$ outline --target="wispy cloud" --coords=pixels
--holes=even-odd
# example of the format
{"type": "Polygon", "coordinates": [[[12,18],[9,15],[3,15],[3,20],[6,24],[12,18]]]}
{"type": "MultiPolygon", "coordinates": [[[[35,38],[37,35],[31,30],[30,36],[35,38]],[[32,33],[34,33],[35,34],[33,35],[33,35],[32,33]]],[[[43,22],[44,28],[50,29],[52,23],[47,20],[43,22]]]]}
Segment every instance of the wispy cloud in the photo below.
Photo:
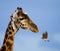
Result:
{"type": "MultiPolygon", "coordinates": [[[[55,48],[55,47],[49,46],[53,44],[50,44],[49,42],[47,43],[47,42],[44,42],[42,41],[39,36],[32,36],[31,34],[30,36],[22,36],[22,37],[20,37],[21,40],[18,42],[18,46],[16,41],[16,44],[15,44],[16,46],[15,46],[15,49],[16,47],[20,47],[20,49],[16,48],[21,51],[59,51],[59,49],[55,48]],[[41,43],[43,43],[41,44],[41,43]],[[20,43],[20,44],[19,43],[20,43]],[[39,44],[40,43],[40,44],[39,44]],[[19,46],[20,45],[20,46],[19,46]]],[[[15,51],[16,51],[16,50],[15,51]]]]}
{"type": "Polygon", "coordinates": [[[4,36],[4,32],[0,32],[0,47],[1,47],[3,42],[4,36]]]}
{"type": "Polygon", "coordinates": [[[60,43],[60,33],[56,33],[55,35],[54,33],[53,39],[55,42],[60,43]]]}

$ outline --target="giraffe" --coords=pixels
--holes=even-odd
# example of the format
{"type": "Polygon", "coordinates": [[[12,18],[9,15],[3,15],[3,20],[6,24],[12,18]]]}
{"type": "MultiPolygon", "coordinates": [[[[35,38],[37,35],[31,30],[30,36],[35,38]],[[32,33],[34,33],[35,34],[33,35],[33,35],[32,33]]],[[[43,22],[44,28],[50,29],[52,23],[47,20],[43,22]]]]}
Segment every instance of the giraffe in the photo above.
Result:
{"type": "Polygon", "coordinates": [[[19,28],[21,28],[25,30],[31,30],[33,32],[37,33],[38,32],[38,28],[36,24],[33,22],[32,21],[27,14],[24,13],[21,7],[17,7],[17,12],[16,13],[11,15],[10,17],[11,19],[6,30],[6,31],[3,43],[1,49],[0,47],[0,51],[13,51],[14,43],[14,38],[16,33],[18,32],[19,28]]]}

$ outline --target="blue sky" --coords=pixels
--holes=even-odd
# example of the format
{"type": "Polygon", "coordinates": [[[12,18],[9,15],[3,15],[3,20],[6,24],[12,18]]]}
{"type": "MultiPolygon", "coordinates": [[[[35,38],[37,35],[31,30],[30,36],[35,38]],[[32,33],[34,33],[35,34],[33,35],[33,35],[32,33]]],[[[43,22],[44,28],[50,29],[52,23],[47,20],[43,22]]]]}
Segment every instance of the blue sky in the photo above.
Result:
{"type": "Polygon", "coordinates": [[[15,11],[17,7],[22,7],[25,12],[27,12],[27,13],[29,16],[31,20],[34,20],[32,21],[36,23],[35,24],[38,26],[39,32],[38,33],[34,33],[28,30],[26,30],[20,29],[15,36],[14,49],[14,51],[60,51],[60,0],[0,0],[0,48],[2,45],[3,41],[6,29],[8,24],[10,20],[10,18],[9,18],[11,14],[15,11]],[[48,38],[50,41],[49,42],[45,42],[41,39],[42,33],[45,31],[49,32],[48,33],[48,38]]]}

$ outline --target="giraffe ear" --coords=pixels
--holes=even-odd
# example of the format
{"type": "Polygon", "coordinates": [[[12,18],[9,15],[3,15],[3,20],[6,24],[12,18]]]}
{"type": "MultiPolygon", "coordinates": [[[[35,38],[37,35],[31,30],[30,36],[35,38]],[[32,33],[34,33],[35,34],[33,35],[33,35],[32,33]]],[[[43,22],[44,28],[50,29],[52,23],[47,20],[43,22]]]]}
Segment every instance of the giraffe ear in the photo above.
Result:
{"type": "Polygon", "coordinates": [[[31,31],[36,33],[37,32],[39,31],[37,25],[31,21],[30,20],[29,25],[31,31]]]}

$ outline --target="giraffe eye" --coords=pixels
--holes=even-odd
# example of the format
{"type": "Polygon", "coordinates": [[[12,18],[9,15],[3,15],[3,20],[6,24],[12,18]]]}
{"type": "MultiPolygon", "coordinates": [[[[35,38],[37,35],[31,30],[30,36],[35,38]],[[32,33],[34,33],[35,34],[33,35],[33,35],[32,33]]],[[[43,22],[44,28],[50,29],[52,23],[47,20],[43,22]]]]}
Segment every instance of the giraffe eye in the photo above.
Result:
{"type": "Polygon", "coordinates": [[[20,20],[24,20],[24,18],[20,18],[20,20]]]}

